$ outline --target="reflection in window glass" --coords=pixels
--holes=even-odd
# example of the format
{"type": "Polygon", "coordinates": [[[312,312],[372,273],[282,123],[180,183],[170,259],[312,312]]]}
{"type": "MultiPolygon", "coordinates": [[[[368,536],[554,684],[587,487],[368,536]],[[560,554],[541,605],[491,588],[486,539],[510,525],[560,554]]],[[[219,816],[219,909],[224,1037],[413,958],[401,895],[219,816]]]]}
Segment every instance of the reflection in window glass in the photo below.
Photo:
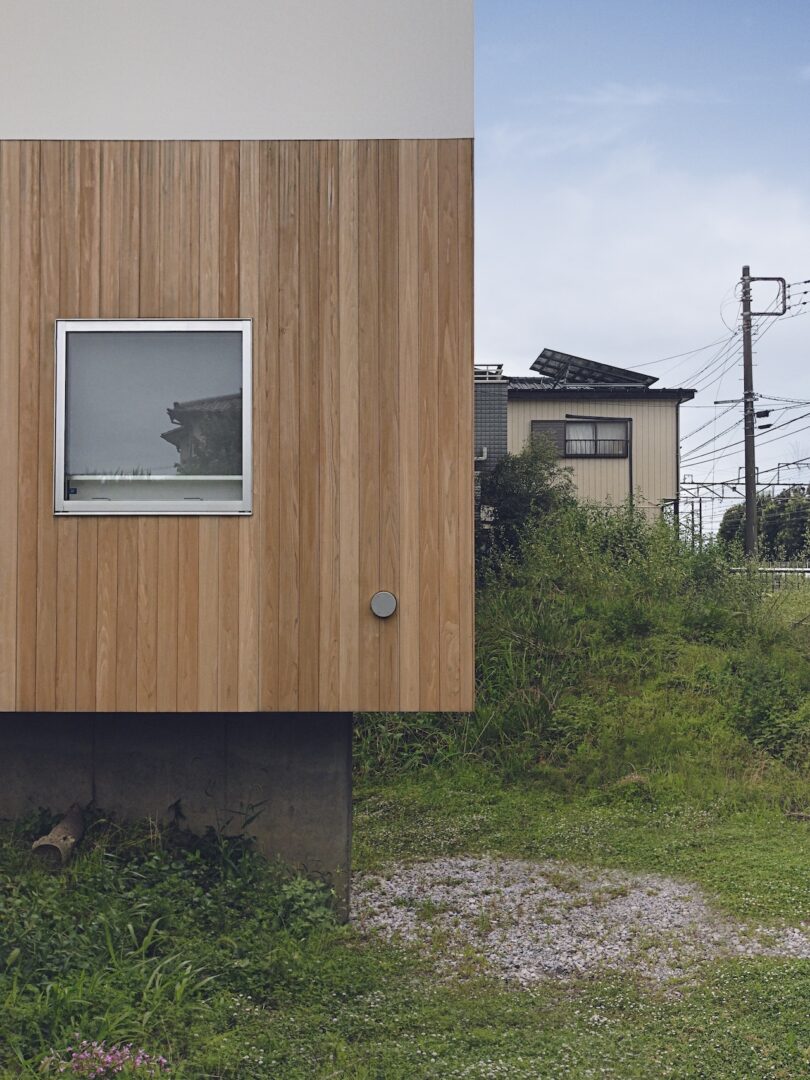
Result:
{"type": "Polygon", "coordinates": [[[97,512],[116,512],[115,506],[102,507],[99,503],[139,503],[176,504],[176,512],[205,512],[205,505],[243,510],[243,382],[245,376],[243,330],[203,330],[77,329],[73,322],[64,335],[64,512],[90,510],[89,502],[97,512]]]}

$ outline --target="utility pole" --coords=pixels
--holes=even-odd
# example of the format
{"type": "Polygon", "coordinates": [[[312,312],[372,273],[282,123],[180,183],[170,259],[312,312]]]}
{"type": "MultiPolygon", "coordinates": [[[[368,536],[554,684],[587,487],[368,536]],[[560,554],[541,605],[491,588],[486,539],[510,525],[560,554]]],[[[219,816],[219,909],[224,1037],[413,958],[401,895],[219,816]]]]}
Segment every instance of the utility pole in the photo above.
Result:
{"type": "Polygon", "coordinates": [[[757,479],[755,460],[755,422],[752,359],[752,316],[778,317],[785,314],[787,307],[787,281],[781,277],[751,277],[749,265],[742,268],[742,295],[743,373],[745,491],[745,516],[744,549],[746,557],[754,558],[757,547],[756,489],[757,479]],[[752,281],[772,281],[778,283],[780,290],[781,310],[751,311],[751,285],[752,281]]]}
{"type": "Polygon", "coordinates": [[[754,557],[757,546],[755,441],[754,399],[752,358],[751,287],[750,266],[742,267],[742,312],[743,360],[744,448],[745,476],[745,515],[744,548],[746,557],[754,557]]]}

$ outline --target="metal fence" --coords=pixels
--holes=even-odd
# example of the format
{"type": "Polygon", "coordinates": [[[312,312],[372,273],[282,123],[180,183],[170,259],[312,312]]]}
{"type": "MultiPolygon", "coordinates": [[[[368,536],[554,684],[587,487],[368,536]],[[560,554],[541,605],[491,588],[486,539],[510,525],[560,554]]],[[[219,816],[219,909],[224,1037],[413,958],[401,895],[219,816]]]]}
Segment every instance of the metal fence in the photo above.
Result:
{"type": "Polygon", "coordinates": [[[761,575],[766,575],[770,577],[771,587],[776,590],[792,587],[803,587],[810,582],[810,566],[801,566],[782,565],[778,566],[738,567],[731,567],[731,573],[745,573],[751,570],[761,575]]]}

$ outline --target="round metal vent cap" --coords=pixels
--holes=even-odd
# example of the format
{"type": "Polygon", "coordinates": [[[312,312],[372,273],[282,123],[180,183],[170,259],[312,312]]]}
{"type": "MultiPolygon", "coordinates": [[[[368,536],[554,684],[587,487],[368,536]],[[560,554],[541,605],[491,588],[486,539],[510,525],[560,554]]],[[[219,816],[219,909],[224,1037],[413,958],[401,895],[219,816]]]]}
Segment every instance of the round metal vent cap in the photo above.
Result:
{"type": "Polygon", "coordinates": [[[388,591],[378,591],[371,597],[370,606],[373,613],[380,618],[387,618],[395,613],[397,606],[397,600],[394,594],[388,591]]]}

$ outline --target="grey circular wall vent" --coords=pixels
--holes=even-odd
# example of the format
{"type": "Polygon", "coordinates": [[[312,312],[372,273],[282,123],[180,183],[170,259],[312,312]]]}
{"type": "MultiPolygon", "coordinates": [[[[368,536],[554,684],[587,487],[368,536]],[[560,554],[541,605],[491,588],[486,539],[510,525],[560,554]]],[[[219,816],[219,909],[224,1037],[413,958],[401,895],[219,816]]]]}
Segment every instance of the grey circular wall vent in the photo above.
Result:
{"type": "Polygon", "coordinates": [[[397,600],[393,593],[386,591],[378,591],[372,597],[370,603],[371,609],[374,614],[380,618],[388,618],[396,611],[397,605],[397,600]]]}

